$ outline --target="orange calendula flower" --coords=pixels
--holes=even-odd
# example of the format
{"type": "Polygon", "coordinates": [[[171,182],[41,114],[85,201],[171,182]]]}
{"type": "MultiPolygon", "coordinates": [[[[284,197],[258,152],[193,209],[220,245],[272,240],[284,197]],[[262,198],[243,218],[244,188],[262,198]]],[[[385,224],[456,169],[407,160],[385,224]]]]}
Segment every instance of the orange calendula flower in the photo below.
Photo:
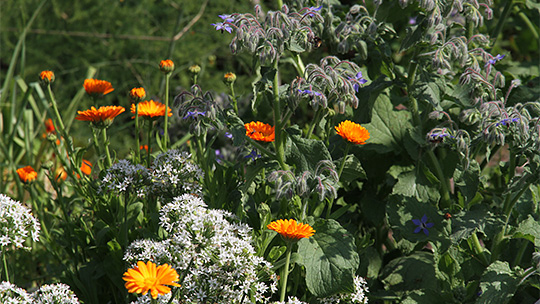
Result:
{"type": "Polygon", "coordinates": [[[114,91],[114,89],[111,84],[110,82],[104,80],[92,79],[86,79],[84,82],[83,86],[84,86],[86,92],[91,96],[97,97],[101,97],[113,91],[114,91]]]}
{"type": "Polygon", "coordinates": [[[370,137],[369,131],[363,127],[359,124],[347,120],[340,123],[335,129],[338,135],[339,135],[344,139],[350,142],[355,144],[364,145],[365,143],[370,137]]]}
{"type": "Polygon", "coordinates": [[[275,139],[275,132],[274,127],[264,123],[258,121],[256,122],[252,122],[245,124],[246,134],[249,137],[254,140],[268,142],[273,142],[275,139]]]}
{"type": "Polygon", "coordinates": [[[129,95],[132,100],[139,102],[143,100],[146,96],[146,92],[144,88],[140,87],[141,88],[134,88],[130,91],[129,95]]]}
{"type": "Polygon", "coordinates": [[[55,78],[54,72],[47,70],[44,71],[40,72],[39,77],[40,81],[44,84],[48,84],[54,82],[55,78]]]}
{"type": "Polygon", "coordinates": [[[77,111],[78,115],[74,118],[82,121],[88,121],[92,122],[95,126],[100,127],[108,127],[112,122],[114,118],[125,111],[125,108],[120,106],[103,106],[98,109],[92,106],[91,109],[83,111],[77,111]]]}
{"type": "Polygon", "coordinates": [[[53,122],[51,118],[48,118],[45,122],[45,126],[47,134],[48,133],[53,133],[55,132],[55,128],[53,122]]]}
{"type": "Polygon", "coordinates": [[[86,160],[83,159],[82,163],[80,168],[81,172],[87,175],[90,175],[92,171],[92,165],[90,161],[86,160]]]}
{"type": "MultiPolygon", "coordinates": [[[[138,104],[138,117],[142,116],[150,118],[160,117],[165,115],[165,105],[157,101],[149,100],[151,101],[145,101],[138,104]]],[[[135,104],[131,104],[131,113],[135,114],[136,108],[135,104]]],[[[168,108],[168,117],[172,116],[172,112],[170,108],[168,108]]]]}
{"type": "Polygon", "coordinates": [[[37,178],[37,172],[30,166],[25,166],[27,167],[20,168],[16,170],[17,173],[21,181],[25,183],[29,183],[33,181],[37,178]]]}
{"type": "Polygon", "coordinates": [[[55,178],[57,182],[66,180],[68,175],[68,174],[63,167],[60,167],[55,170],[55,178]]]}
{"type": "Polygon", "coordinates": [[[156,299],[158,295],[163,295],[169,293],[171,290],[167,285],[178,287],[181,286],[175,282],[179,281],[179,276],[175,269],[171,268],[168,264],[161,265],[156,267],[156,264],[149,261],[146,264],[139,260],[136,267],[129,269],[124,274],[122,279],[126,281],[125,286],[129,293],[141,293],[145,296],[149,290],[153,298],[156,299]]]}
{"type": "Polygon", "coordinates": [[[236,79],[236,75],[234,73],[230,72],[229,72],[224,75],[224,82],[227,83],[234,83],[236,79]]]}
{"type": "Polygon", "coordinates": [[[159,65],[160,69],[162,72],[167,74],[172,72],[174,69],[174,63],[172,60],[166,59],[168,60],[162,60],[159,65]]]}
{"type": "Polygon", "coordinates": [[[297,223],[294,219],[287,220],[279,219],[281,220],[274,221],[267,225],[267,229],[273,230],[279,233],[283,237],[288,240],[298,240],[302,238],[307,238],[314,235],[315,231],[312,227],[308,224],[297,223]]]}

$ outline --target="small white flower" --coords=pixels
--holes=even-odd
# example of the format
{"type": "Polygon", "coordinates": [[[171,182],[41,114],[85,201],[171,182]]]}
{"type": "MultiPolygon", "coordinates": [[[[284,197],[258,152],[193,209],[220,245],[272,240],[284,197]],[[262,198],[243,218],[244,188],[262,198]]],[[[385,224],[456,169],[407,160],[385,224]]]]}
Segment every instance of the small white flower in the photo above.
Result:
{"type": "Polygon", "coordinates": [[[5,195],[0,194],[0,244],[4,247],[8,246],[11,244],[18,248],[25,248],[23,244],[29,234],[34,241],[39,241],[40,223],[32,216],[30,209],[18,202],[5,195]]]}
{"type": "Polygon", "coordinates": [[[34,304],[78,304],[80,303],[73,291],[71,291],[69,286],[61,283],[46,285],[40,287],[37,291],[32,294],[32,296],[35,300],[34,304]]]}
{"type": "Polygon", "coordinates": [[[9,282],[4,281],[0,283],[0,303],[9,304],[32,304],[33,300],[31,296],[24,289],[20,288],[13,284],[9,282]]]}

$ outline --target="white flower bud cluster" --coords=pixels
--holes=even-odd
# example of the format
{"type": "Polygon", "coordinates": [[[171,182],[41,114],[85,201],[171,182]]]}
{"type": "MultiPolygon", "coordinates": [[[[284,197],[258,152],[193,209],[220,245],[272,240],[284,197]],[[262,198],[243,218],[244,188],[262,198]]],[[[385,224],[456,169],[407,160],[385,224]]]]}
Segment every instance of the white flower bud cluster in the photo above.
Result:
{"type": "Polygon", "coordinates": [[[40,224],[36,218],[32,215],[31,210],[19,202],[12,199],[4,194],[0,194],[0,247],[5,249],[9,246],[13,246],[17,248],[22,248],[29,249],[24,246],[25,239],[30,235],[33,241],[39,242],[40,224]]]}
{"type": "Polygon", "coordinates": [[[41,286],[39,289],[32,293],[29,293],[25,290],[9,282],[5,282],[0,283],[0,303],[7,304],[80,304],[79,300],[69,286],[61,283],[46,285],[41,286]]]}

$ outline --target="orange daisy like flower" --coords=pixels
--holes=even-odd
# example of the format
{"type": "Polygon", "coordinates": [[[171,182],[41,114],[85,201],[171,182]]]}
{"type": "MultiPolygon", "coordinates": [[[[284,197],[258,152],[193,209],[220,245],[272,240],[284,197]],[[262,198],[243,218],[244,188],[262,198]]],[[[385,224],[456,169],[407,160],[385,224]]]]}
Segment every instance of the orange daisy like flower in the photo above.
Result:
{"type": "Polygon", "coordinates": [[[82,163],[80,168],[81,172],[87,175],[90,175],[92,171],[92,165],[90,161],[86,160],[83,159],[82,163]]]}
{"type": "MultiPolygon", "coordinates": [[[[160,117],[165,115],[165,105],[160,102],[151,100],[149,101],[145,101],[138,104],[138,117],[142,116],[150,118],[160,117]]],[[[136,108],[135,104],[131,104],[131,113],[135,114],[136,108]]],[[[169,106],[168,111],[168,117],[172,116],[172,112],[169,106]]]]}
{"type": "Polygon", "coordinates": [[[166,59],[168,60],[162,60],[159,65],[161,71],[167,74],[172,72],[174,69],[174,63],[172,60],[166,59]]]}
{"type": "Polygon", "coordinates": [[[274,127],[264,123],[258,121],[256,122],[252,122],[244,124],[246,131],[246,136],[254,140],[268,142],[273,142],[275,139],[275,131],[274,127]]]}
{"type": "Polygon", "coordinates": [[[86,92],[91,96],[97,97],[101,97],[113,91],[114,89],[111,84],[110,82],[104,80],[92,79],[86,79],[84,82],[83,86],[84,86],[86,92]]]}
{"type": "Polygon", "coordinates": [[[129,293],[141,293],[145,296],[149,290],[153,298],[156,299],[158,295],[163,295],[168,293],[172,290],[165,285],[180,287],[180,285],[176,283],[179,279],[179,276],[175,269],[171,268],[168,264],[161,265],[156,267],[156,265],[148,260],[147,264],[139,260],[136,267],[129,269],[124,274],[122,279],[126,281],[125,286],[129,293]]]}
{"type": "Polygon", "coordinates": [[[17,173],[21,181],[25,183],[29,183],[33,181],[37,178],[37,172],[30,166],[25,166],[27,167],[20,168],[16,170],[17,173]]]}
{"type": "Polygon", "coordinates": [[[61,181],[65,181],[67,178],[68,174],[63,167],[60,167],[55,170],[55,178],[57,182],[63,180],[61,181]]]}
{"type": "Polygon", "coordinates": [[[41,72],[40,71],[39,78],[42,83],[48,84],[54,82],[55,78],[55,76],[53,72],[48,70],[46,70],[41,72]]]}
{"type": "Polygon", "coordinates": [[[308,224],[297,223],[295,219],[285,220],[280,220],[274,221],[267,225],[267,229],[273,230],[279,233],[283,237],[288,240],[296,241],[302,238],[307,238],[314,235],[315,231],[312,227],[308,224]]]}
{"type": "Polygon", "coordinates": [[[89,121],[93,123],[99,127],[108,127],[112,122],[114,118],[125,111],[125,108],[120,106],[103,106],[98,109],[92,106],[91,109],[83,111],[77,111],[78,115],[74,118],[82,121],[89,121]]]}
{"type": "Polygon", "coordinates": [[[368,130],[359,124],[347,120],[340,123],[335,129],[338,135],[339,135],[344,139],[350,142],[355,144],[364,145],[366,141],[370,138],[370,134],[368,130]]]}

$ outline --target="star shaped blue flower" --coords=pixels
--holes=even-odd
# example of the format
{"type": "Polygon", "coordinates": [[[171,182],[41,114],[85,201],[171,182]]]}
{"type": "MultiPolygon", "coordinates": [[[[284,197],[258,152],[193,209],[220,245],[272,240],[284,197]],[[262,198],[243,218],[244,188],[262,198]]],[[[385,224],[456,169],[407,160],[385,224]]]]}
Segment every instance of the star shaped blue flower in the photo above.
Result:
{"type": "Polygon", "coordinates": [[[493,65],[498,61],[502,60],[505,56],[506,55],[502,55],[498,54],[497,56],[493,57],[493,59],[488,60],[488,61],[485,65],[486,68],[489,65],[493,65]]]}
{"type": "Polygon", "coordinates": [[[516,122],[519,121],[519,118],[507,118],[503,119],[495,124],[495,126],[497,126],[501,125],[506,126],[510,123],[512,122],[516,122]]]}
{"type": "Polygon", "coordinates": [[[353,85],[354,90],[357,92],[359,91],[360,85],[360,84],[364,84],[368,81],[365,79],[363,79],[363,77],[362,72],[358,72],[355,77],[356,78],[349,78],[349,80],[357,80],[358,82],[357,84],[356,81],[353,85]]]}
{"type": "Polygon", "coordinates": [[[261,155],[257,153],[258,152],[254,149],[253,149],[250,154],[249,154],[243,157],[245,158],[249,158],[253,160],[257,160],[256,159],[261,157],[261,155]]]}
{"type": "Polygon", "coordinates": [[[223,23],[212,23],[214,24],[210,24],[215,27],[216,30],[221,30],[223,33],[223,30],[228,31],[226,32],[231,33],[233,29],[229,24],[223,23]]]}
{"type": "Polygon", "coordinates": [[[187,111],[187,113],[183,119],[186,119],[190,117],[195,118],[196,118],[200,115],[201,116],[205,116],[206,112],[207,111],[203,111],[201,112],[196,110],[194,111],[187,111]]]}
{"type": "Polygon", "coordinates": [[[218,15],[220,18],[224,20],[224,22],[233,22],[234,20],[231,15],[218,15]]]}
{"type": "Polygon", "coordinates": [[[426,215],[423,215],[423,216],[420,220],[416,219],[412,219],[412,221],[415,225],[419,226],[415,228],[414,233],[418,233],[422,230],[427,237],[429,234],[428,228],[430,228],[434,226],[434,223],[428,223],[427,220],[428,220],[426,215]]]}
{"type": "Polygon", "coordinates": [[[322,93],[314,91],[312,91],[308,89],[304,90],[298,89],[299,92],[303,94],[307,94],[311,97],[315,96],[313,95],[320,96],[322,95],[322,93]]]}

